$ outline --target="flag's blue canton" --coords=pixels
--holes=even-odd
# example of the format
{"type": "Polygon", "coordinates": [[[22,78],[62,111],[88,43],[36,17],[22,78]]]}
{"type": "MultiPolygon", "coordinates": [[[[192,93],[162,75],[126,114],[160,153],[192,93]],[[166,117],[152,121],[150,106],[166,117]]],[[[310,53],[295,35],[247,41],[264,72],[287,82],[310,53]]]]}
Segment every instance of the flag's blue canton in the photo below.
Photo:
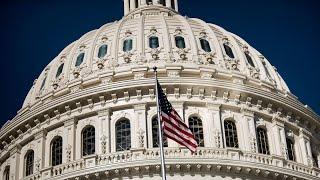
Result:
{"type": "Polygon", "coordinates": [[[158,88],[159,103],[160,105],[161,111],[167,114],[169,114],[172,110],[173,109],[171,104],[168,100],[161,87],[161,86],[157,80],[158,88]]]}

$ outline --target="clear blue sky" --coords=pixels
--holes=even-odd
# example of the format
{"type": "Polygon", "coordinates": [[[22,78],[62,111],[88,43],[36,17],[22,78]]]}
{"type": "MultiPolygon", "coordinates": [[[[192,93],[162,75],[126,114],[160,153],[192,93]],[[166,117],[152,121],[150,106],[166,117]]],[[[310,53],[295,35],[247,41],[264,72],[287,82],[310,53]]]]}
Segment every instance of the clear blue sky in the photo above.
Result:
{"type": "MultiPolygon", "coordinates": [[[[310,105],[316,112],[320,112],[319,78],[320,58],[319,52],[320,32],[320,0],[230,0],[226,1],[206,0],[180,0],[180,14],[192,17],[197,17],[220,26],[240,36],[267,57],[272,64],[276,67],[287,83],[292,92],[304,103],[310,105]]],[[[62,49],[88,31],[98,28],[108,22],[121,19],[123,13],[122,0],[50,0],[3,0],[0,7],[1,65],[0,75],[1,79],[0,97],[1,101],[0,118],[0,125],[13,118],[22,105],[24,99],[33,82],[44,68],[62,49]]]]}

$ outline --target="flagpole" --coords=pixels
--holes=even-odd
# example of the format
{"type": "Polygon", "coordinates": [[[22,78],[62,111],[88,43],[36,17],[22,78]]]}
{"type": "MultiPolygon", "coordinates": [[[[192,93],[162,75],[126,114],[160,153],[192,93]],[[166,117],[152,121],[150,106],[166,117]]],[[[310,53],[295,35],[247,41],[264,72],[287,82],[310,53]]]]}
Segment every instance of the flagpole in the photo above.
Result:
{"type": "Polygon", "coordinates": [[[163,146],[163,138],[161,122],[160,117],[160,110],[158,94],[158,90],[157,73],[157,67],[155,67],[153,68],[155,75],[155,79],[156,95],[157,109],[157,113],[158,119],[157,117],[158,122],[158,126],[159,142],[160,149],[161,163],[161,168],[162,180],[166,180],[166,175],[165,162],[163,146]]]}

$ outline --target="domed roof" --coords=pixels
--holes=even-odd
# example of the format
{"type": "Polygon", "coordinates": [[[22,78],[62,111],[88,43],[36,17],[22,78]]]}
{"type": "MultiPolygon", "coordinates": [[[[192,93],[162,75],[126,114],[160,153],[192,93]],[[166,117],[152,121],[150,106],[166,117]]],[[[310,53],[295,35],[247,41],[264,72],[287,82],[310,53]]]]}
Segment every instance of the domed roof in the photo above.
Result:
{"type": "MultiPolygon", "coordinates": [[[[61,94],[72,93],[68,88],[85,81],[94,81],[107,74],[115,74],[120,73],[126,69],[131,69],[137,67],[145,66],[150,68],[155,65],[163,67],[174,64],[197,68],[202,67],[213,68],[216,74],[222,74],[232,76],[236,75],[246,80],[250,79],[252,82],[263,83],[276,90],[285,93],[289,92],[287,85],[274,68],[265,57],[241,38],[212,23],[207,23],[200,19],[181,16],[178,12],[178,4],[150,4],[142,4],[138,6],[130,6],[125,3],[125,15],[121,20],[106,24],[100,28],[87,33],[64,49],[57,57],[52,60],[42,72],[39,77],[34,83],[24,102],[23,107],[30,106],[36,103],[38,99],[57,93],[61,94]]],[[[219,80],[220,76],[215,77],[219,80]]]]}

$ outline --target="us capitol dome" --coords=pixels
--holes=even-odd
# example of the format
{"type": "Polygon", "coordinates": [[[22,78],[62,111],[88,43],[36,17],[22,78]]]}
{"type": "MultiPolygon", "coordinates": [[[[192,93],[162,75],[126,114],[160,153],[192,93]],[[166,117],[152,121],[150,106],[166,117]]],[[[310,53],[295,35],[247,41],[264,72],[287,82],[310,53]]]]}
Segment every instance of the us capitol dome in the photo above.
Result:
{"type": "Polygon", "coordinates": [[[221,180],[268,179],[291,180],[320,180],[320,117],[291,94],[286,84],[277,71],[264,56],[238,36],[218,26],[199,19],[180,16],[178,12],[178,0],[124,0],[124,16],[121,20],[106,24],[100,28],[89,32],[68,46],[49,63],[34,83],[17,115],[0,129],[0,180],[68,180],[151,179],[160,180],[160,151],[158,147],[157,116],[153,67],[157,65],[159,80],[169,100],[191,130],[200,146],[194,154],[174,141],[166,139],[164,143],[167,177],[171,180],[221,180]]]}

